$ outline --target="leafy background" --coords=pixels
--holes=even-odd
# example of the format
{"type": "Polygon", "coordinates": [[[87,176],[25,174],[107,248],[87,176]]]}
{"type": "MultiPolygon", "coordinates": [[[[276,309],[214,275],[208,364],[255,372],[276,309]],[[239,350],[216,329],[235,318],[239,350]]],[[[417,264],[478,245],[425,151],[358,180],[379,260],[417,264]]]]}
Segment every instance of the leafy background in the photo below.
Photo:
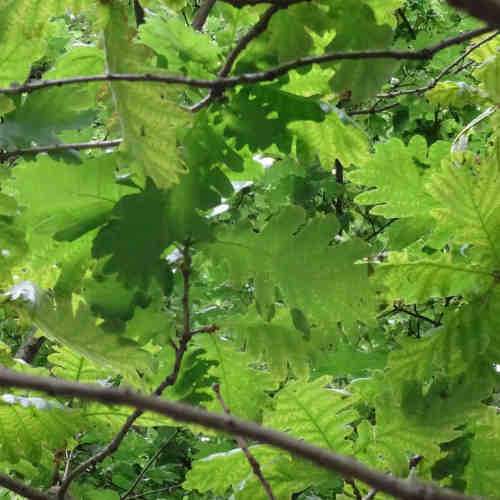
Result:
{"type": "MultiPolygon", "coordinates": [[[[500,483],[499,365],[500,361],[500,115],[500,39],[493,33],[441,52],[428,61],[360,60],[298,68],[274,81],[230,89],[196,113],[187,110],[207,95],[207,90],[177,85],[119,82],[54,87],[20,95],[0,94],[0,279],[5,298],[0,309],[0,364],[21,372],[151,391],[171,372],[176,356],[171,342],[182,332],[186,311],[186,248],[189,255],[189,310],[192,329],[217,328],[194,335],[183,358],[180,374],[162,396],[223,412],[211,385],[218,382],[222,399],[233,413],[333,451],[353,456],[377,470],[400,477],[415,476],[470,494],[497,499],[500,483]],[[122,139],[121,147],[84,150],[62,148],[40,155],[32,147],[122,139]],[[27,362],[18,349],[36,341],[35,355],[27,362]]],[[[217,1],[200,32],[189,25],[200,6],[184,0],[125,2],[7,0],[0,2],[0,86],[106,72],[176,74],[205,79],[216,77],[235,42],[257,22],[265,6],[217,1]]],[[[144,414],[128,433],[118,449],[70,484],[72,498],[95,500],[127,498],[204,499],[257,499],[268,497],[234,438],[144,414]],[[127,493],[140,471],[142,479],[127,493]]],[[[260,71],[285,61],[328,51],[379,49],[419,49],[481,24],[439,0],[316,0],[276,10],[267,27],[236,59],[233,73],[260,71]]],[[[51,397],[28,391],[3,390],[0,405],[0,470],[44,491],[59,485],[69,468],[84,462],[113,438],[129,414],[126,409],[51,397]]],[[[277,499],[362,499],[370,490],[358,481],[325,472],[270,446],[249,442],[249,447],[277,499]]],[[[3,489],[0,498],[18,498],[3,489]]]]}

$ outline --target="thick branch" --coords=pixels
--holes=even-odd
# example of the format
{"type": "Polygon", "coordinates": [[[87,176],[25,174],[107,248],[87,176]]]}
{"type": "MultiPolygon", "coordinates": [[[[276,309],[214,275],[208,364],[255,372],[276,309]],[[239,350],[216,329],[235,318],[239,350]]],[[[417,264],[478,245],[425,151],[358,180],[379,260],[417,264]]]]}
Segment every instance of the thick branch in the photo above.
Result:
{"type": "Polygon", "coordinates": [[[204,0],[197,11],[194,17],[192,23],[192,27],[196,30],[201,32],[210,12],[214,5],[216,0],[204,0]]]}
{"type": "MultiPolygon", "coordinates": [[[[236,441],[246,458],[254,474],[261,484],[269,500],[276,500],[269,482],[264,476],[259,463],[248,447],[247,441],[242,436],[236,436],[236,441]]],[[[220,404],[225,414],[230,415],[230,410],[223,398],[221,393],[219,384],[214,384],[213,389],[220,404]]]]}
{"type": "Polygon", "coordinates": [[[7,387],[42,391],[55,396],[78,397],[82,399],[98,401],[106,404],[131,406],[143,411],[148,410],[171,418],[177,421],[201,425],[209,428],[269,444],[310,461],[323,468],[337,472],[343,476],[357,479],[380,491],[402,499],[413,500],[470,500],[472,499],[460,493],[426,483],[404,480],[370,469],[352,458],[334,453],[294,438],[287,434],[263,427],[253,422],[245,421],[229,415],[208,412],[200,408],[180,403],[169,401],[152,396],[145,396],[127,389],[118,389],[68,381],[50,377],[41,377],[19,373],[0,367],[0,386],[7,387]]]}
{"type": "Polygon", "coordinates": [[[447,0],[450,5],[468,12],[469,14],[482,20],[494,27],[500,27],[500,0],[447,0]]]}
{"type": "Polygon", "coordinates": [[[20,156],[32,154],[48,153],[61,152],[71,150],[100,149],[112,148],[120,145],[123,139],[115,139],[117,140],[101,141],[94,141],[79,143],[73,143],[57,144],[20,149],[9,151],[0,151],[0,162],[4,161],[8,159],[20,156]]]}
{"type": "Polygon", "coordinates": [[[221,77],[213,79],[197,79],[179,75],[163,74],[121,74],[113,73],[100,75],[80,76],[49,80],[32,81],[22,85],[0,88],[0,94],[13,95],[32,92],[47,88],[95,82],[110,82],[115,81],[138,82],[153,82],[165,84],[181,84],[197,88],[220,89],[232,88],[239,85],[247,85],[274,80],[295,69],[314,64],[323,64],[336,61],[351,60],[391,59],[400,60],[429,60],[437,53],[447,48],[464,42],[476,37],[492,31],[492,27],[482,27],[445,40],[437,44],[418,50],[377,50],[334,52],[316,56],[309,56],[290,61],[261,72],[249,73],[228,77],[221,77]]]}
{"type": "Polygon", "coordinates": [[[0,472],[0,487],[4,488],[16,493],[22,497],[34,500],[51,500],[52,497],[26,484],[12,478],[0,472]]]}
{"type": "MultiPolygon", "coordinates": [[[[181,265],[181,270],[184,282],[184,286],[182,302],[183,306],[183,332],[180,338],[178,347],[174,343],[175,353],[175,358],[174,365],[170,373],[164,380],[155,390],[152,396],[157,397],[161,395],[167,387],[174,385],[177,380],[180,370],[183,358],[187,350],[189,342],[195,332],[190,330],[190,307],[189,298],[191,266],[191,258],[188,244],[186,244],[183,251],[183,261],[181,265]]],[[[114,453],[119,447],[134,423],[145,411],[138,407],[127,419],[121,428],[109,444],[70,472],[62,483],[59,492],[59,499],[62,500],[72,481],[74,480],[85,471],[114,453]]]]}

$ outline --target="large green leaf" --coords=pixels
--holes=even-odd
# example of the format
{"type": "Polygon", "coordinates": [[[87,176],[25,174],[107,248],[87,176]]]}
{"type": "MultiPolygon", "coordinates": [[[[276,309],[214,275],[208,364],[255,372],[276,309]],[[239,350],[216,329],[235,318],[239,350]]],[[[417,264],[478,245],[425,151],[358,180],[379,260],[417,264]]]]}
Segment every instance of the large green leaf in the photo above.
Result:
{"type": "MultiPolygon", "coordinates": [[[[91,85],[84,85],[76,87],[53,88],[30,95],[15,112],[9,114],[0,125],[0,145],[7,148],[25,147],[31,146],[33,142],[43,145],[59,142],[57,135],[64,131],[72,129],[80,129],[89,125],[95,120],[97,114],[95,110],[97,86],[91,85]]],[[[97,74],[103,72],[103,52],[92,46],[80,46],[73,48],[58,59],[55,67],[43,75],[45,79],[54,79],[84,74],[97,74]]]]}
{"type": "MultiPolygon", "coordinates": [[[[266,392],[276,389],[277,381],[267,372],[253,367],[254,359],[249,353],[237,350],[235,345],[230,341],[212,336],[196,338],[196,345],[203,348],[206,352],[202,357],[209,361],[214,361],[218,364],[209,369],[209,374],[219,380],[221,395],[233,414],[237,416],[254,420],[259,420],[265,407],[270,404],[270,399],[266,392]]],[[[208,408],[219,412],[223,411],[219,403],[215,398],[209,403],[208,408]]]]}
{"type": "Polygon", "coordinates": [[[27,308],[32,317],[33,321],[45,335],[66,346],[70,349],[97,364],[108,367],[115,372],[124,374],[132,379],[137,378],[137,371],[147,371],[151,369],[151,356],[134,342],[122,336],[118,333],[107,331],[100,327],[95,317],[91,315],[88,306],[81,301],[74,306],[69,298],[63,298],[55,303],[47,292],[41,290],[32,283],[23,282],[11,288],[10,293],[11,298],[27,308]]]}
{"type": "Polygon", "coordinates": [[[110,214],[114,204],[122,194],[130,192],[130,188],[117,185],[115,176],[116,156],[107,155],[94,159],[89,159],[77,165],[68,165],[61,161],[56,161],[44,155],[39,157],[33,162],[26,161],[16,167],[10,187],[17,195],[19,202],[25,209],[22,219],[29,226],[31,235],[38,236],[45,234],[61,240],[73,240],[104,223],[110,214]],[[51,179],[51,182],[40,182],[40,178],[51,179]]]}
{"type": "Polygon", "coordinates": [[[449,228],[458,243],[468,243],[485,248],[487,259],[492,259],[495,265],[500,264],[500,248],[498,234],[500,226],[500,177],[498,163],[492,159],[481,164],[477,169],[469,165],[457,166],[447,162],[442,171],[434,175],[427,187],[434,199],[435,206],[433,213],[443,227],[449,228]]]}
{"type": "Polygon", "coordinates": [[[232,280],[239,282],[252,276],[256,278],[257,291],[259,295],[259,277],[263,276],[280,287],[289,306],[302,310],[307,317],[331,325],[341,322],[351,326],[360,319],[370,322],[374,309],[374,291],[368,279],[368,271],[365,265],[356,263],[370,253],[369,247],[361,241],[355,239],[335,245],[330,244],[339,228],[334,216],[317,216],[306,223],[304,210],[296,206],[288,206],[270,220],[260,234],[256,234],[249,228],[242,227],[219,234],[215,243],[207,247],[207,251],[215,258],[227,262],[232,280]],[[304,294],[303,283],[308,283],[309,291],[304,294]]]}
{"type": "MultiPolygon", "coordinates": [[[[387,48],[391,44],[393,36],[391,28],[387,25],[381,25],[377,24],[372,10],[366,5],[360,5],[358,0],[334,0],[332,7],[332,14],[335,30],[335,37],[327,49],[334,51],[343,51],[387,48]]],[[[374,60],[368,61],[363,59],[355,61],[344,61],[339,64],[332,81],[334,90],[340,93],[348,92],[353,102],[359,102],[364,99],[372,97],[389,76],[398,66],[398,62],[393,60],[374,60]]],[[[381,12],[377,12],[379,18],[381,12]]]]}
{"type": "MultiPolygon", "coordinates": [[[[124,151],[127,159],[131,166],[144,175],[152,178],[159,187],[169,187],[176,183],[185,169],[177,148],[177,129],[188,126],[190,119],[189,114],[178,105],[178,92],[171,86],[160,86],[157,84],[116,82],[111,84],[112,91],[120,121],[124,143],[124,151]]],[[[106,65],[109,71],[118,73],[137,72],[150,72],[155,70],[144,63],[150,57],[143,47],[131,43],[126,8],[114,1],[109,8],[109,17],[105,32],[106,65]]]]}
{"type": "Polygon", "coordinates": [[[364,192],[357,196],[355,200],[358,204],[369,205],[376,205],[371,209],[372,213],[389,217],[422,217],[428,212],[434,202],[424,188],[425,184],[429,178],[429,171],[425,168],[426,164],[435,165],[439,158],[443,148],[440,143],[433,145],[429,151],[425,140],[422,136],[414,136],[406,147],[400,139],[395,138],[377,145],[375,154],[357,170],[349,173],[349,179],[356,184],[376,188],[364,192]]]}
{"type": "Polygon", "coordinates": [[[289,383],[279,394],[276,399],[276,407],[265,414],[264,425],[287,432],[297,438],[302,439],[315,445],[341,453],[349,453],[353,444],[348,438],[352,435],[353,429],[350,424],[358,418],[357,412],[353,409],[354,399],[344,392],[328,387],[329,377],[322,377],[312,382],[297,381],[289,383]]]}
{"type": "Polygon", "coordinates": [[[27,460],[35,464],[39,463],[41,456],[44,451],[54,452],[58,449],[65,447],[67,441],[85,426],[78,411],[63,407],[60,403],[36,397],[25,397],[8,394],[3,394],[0,403],[0,459],[13,463],[23,459],[27,460]]]}
{"type": "Polygon", "coordinates": [[[497,473],[500,466],[500,458],[498,452],[498,448],[500,441],[500,419],[497,412],[491,408],[487,411],[483,412],[473,425],[475,435],[471,446],[470,459],[466,469],[467,487],[467,493],[475,495],[481,495],[487,498],[494,498],[498,493],[499,484],[500,479],[497,473]]]}

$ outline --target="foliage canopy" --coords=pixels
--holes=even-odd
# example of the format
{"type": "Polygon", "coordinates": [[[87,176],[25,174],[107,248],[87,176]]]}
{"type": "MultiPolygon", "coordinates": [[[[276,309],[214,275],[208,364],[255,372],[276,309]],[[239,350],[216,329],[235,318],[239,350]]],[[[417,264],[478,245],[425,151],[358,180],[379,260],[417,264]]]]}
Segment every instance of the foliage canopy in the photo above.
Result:
{"type": "Polygon", "coordinates": [[[418,479],[438,485],[427,498],[463,498],[459,494],[500,498],[500,39],[495,24],[495,6],[440,0],[204,0],[200,3],[189,0],[0,0],[0,288],[0,365],[17,373],[127,388],[259,423],[337,454],[348,455],[378,472],[376,489],[353,477],[322,469],[283,449],[206,428],[102,402],[52,396],[8,383],[10,371],[0,369],[0,498],[111,500],[131,498],[188,499],[390,499],[387,478],[418,479]],[[476,18],[454,8],[459,3],[476,18]]]}

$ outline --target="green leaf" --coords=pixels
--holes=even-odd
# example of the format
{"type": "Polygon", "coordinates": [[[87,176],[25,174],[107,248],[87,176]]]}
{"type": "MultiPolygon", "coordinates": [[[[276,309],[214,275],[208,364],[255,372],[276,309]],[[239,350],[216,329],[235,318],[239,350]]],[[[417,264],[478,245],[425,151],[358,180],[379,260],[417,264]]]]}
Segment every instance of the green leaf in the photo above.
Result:
{"type": "Polygon", "coordinates": [[[499,167],[497,163],[490,160],[483,163],[476,169],[467,165],[460,167],[447,163],[440,172],[435,174],[427,185],[427,189],[435,200],[435,206],[432,213],[444,228],[448,228],[457,243],[469,243],[484,248],[486,258],[492,260],[496,266],[500,263],[500,250],[498,232],[500,225],[500,182],[499,167]]]}
{"type": "Polygon", "coordinates": [[[69,380],[81,382],[93,382],[97,380],[104,380],[109,377],[110,373],[104,369],[99,367],[84,357],[63,346],[56,346],[55,351],[46,358],[52,366],[51,371],[55,376],[69,380]]]}
{"type": "Polygon", "coordinates": [[[305,121],[291,124],[290,128],[306,143],[308,147],[318,155],[322,166],[328,170],[332,169],[336,160],[339,160],[343,166],[357,165],[368,161],[368,145],[366,135],[352,123],[348,124],[344,123],[339,115],[335,112],[330,112],[323,122],[318,123],[305,121]]]}
{"type": "Polygon", "coordinates": [[[156,188],[152,183],[148,183],[146,190],[140,193],[127,195],[121,198],[112,210],[109,222],[100,230],[93,243],[92,253],[95,258],[107,258],[102,270],[107,274],[118,273],[119,277],[126,286],[132,286],[147,287],[152,276],[156,274],[162,265],[160,258],[162,253],[173,241],[167,222],[166,199],[165,194],[156,188]]]}
{"type": "Polygon", "coordinates": [[[146,351],[140,349],[136,343],[113,332],[106,331],[97,324],[96,318],[92,316],[87,306],[83,302],[77,303],[74,308],[70,299],[65,298],[60,300],[55,304],[48,294],[29,282],[24,282],[13,287],[10,292],[11,298],[27,309],[32,317],[33,321],[44,334],[75,352],[95,363],[109,368],[117,373],[122,373],[133,379],[137,377],[136,370],[147,371],[151,368],[151,357],[146,351]]]}
{"type": "Polygon", "coordinates": [[[467,493],[473,495],[479,495],[489,498],[494,498],[497,494],[500,483],[497,472],[500,465],[500,459],[497,452],[500,441],[500,419],[496,411],[492,408],[484,410],[473,426],[475,434],[471,446],[469,463],[467,465],[465,474],[467,481],[467,493]]]}
{"type": "Polygon", "coordinates": [[[329,377],[323,377],[312,382],[299,381],[290,383],[277,395],[275,409],[266,413],[263,423],[269,427],[288,432],[295,437],[326,449],[335,450],[340,453],[350,453],[352,442],[348,439],[354,431],[350,424],[359,416],[353,408],[353,399],[346,393],[327,387],[329,377]]]}
{"type": "Polygon", "coordinates": [[[310,358],[322,338],[317,331],[310,332],[315,342],[308,342],[303,332],[299,331],[292,322],[287,311],[280,308],[270,322],[258,316],[254,309],[244,316],[228,318],[223,325],[223,329],[245,346],[248,350],[257,360],[261,359],[267,363],[271,369],[283,378],[287,375],[289,369],[300,375],[306,375],[308,371],[310,358]]]}
{"type": "Polygon", "coordinates": [[[68,165],[61,161],[56,161],[46,156],[40,156],[33,162],[23,162],[16,167],[10,186],[17,194],[20,205],[26,207],[21,219],[28,225],[34,237],[44,233],[60,240],[73,240],[104,223],[110,214],[114,204],[120,197],[122,193],[130,192],[129,188],[118,186],[115,178],[116,158],[110,155],[87,160],[77,165],[68,165]],[[52,179],[52,182],[40,182],[40,178],[52,179]]]}
{"type": "Polygon", "coordinates": [[[429,172],[423,166],[433,159],[433,151],[439,146],[433,146],[428,153],[425,139],[420,136],[414,136],[406,147],[400,139],[394,138],[386,142],[377,145],[375,154],[358,169],[348,174],[349,180],[356,184],[376,188],[362,193],[355,198],[356,202],[363,205],[376,205],[371,209],[371,213],[388,217],[415,217],[425,215],[432,205],[432,199],[425,191],[424,187],[429,177],[429,172]]]}
{"type": "MultiPolygon", "coordinates": [[[[227,340],[217,338],[213,336],[201,337],[196,338],[195,344],[205,350],[204,359],[217,362],[217,366],[211,367],[209,371],[210,375],[219,379],[221,395],[233,414],[240,417],[259,421],[263,410],[270,403],[270,399],[266,392],[276,389],[276,381],[268,372],[251,367],[255,362],[253,357],[249,353],[237,350],[235,345],[227,340]]],[[[214,399],[206,407],[215,411],[222,412],[218,401],[214,399]]]]}
{"type": "Polygon", "coordinates": [[[211,256],[227,263],[233,281],[240,283],[251,276],[257,276],[264,272],[279,286],[289,307],[303,310],[305,315],[315,321],[330,325],[342,322],[351,327],[360,318],[370,322],[374,309],[373,289],[368,279],[367,266],[355,263],[369,254],[369,247],[364,243],[355,239],[335,245],[329,245],[338,230],[338,224],[334,216],[317,216],[305,223],[305,211],[297,206],[288,206],[270,220],[258,236],[248,228],[234,229],[217,235],[217,241],[206,248],[211,256]],[[303,283],[308,283],[309,290],[308,294],[303,293],[303,283]],[[315,242],[314,247],[310,245],[311,240],[315,242]]]}
{"type": "Polygon", "coordinates": [[[32,63],[42,57],[45,53],[47,42],[46,38],[50,17],[57,13],[58,0],[51,0],[42,3],[32,0],[5,0],[0,5],[0,48],[2,55],[0,59],[0,82],[3,87],[13,83],[23,83],[28,76],[32,63]]]}
{"type": "Polygon", "coordinates": [[[67,440],[77,433],[83,426],[83,422],[78,412],[64,407],[56,401],[47,400],[37,397],[23,397],[3,393],[0,404],[0,460],[6,460],[12,463],[25,459],[35,464],[40,463],[42,452],[53,452],[65,446],[67,440]]]}
{"type": "Polygon", "coordinates": [[[375,16],[375,18],[378,24],[389,24],[393,28],[397,25],[397,20],[394,13],[398,9],[404,7],[404,0],[363,0],[364,3],[370,6],[375,16]]]}
{"type": "Polygon", "coordinates": [[[441,254],[431,257],[412,258],[410,254],[404,252],[398,253],[394,252],[390,254],[387,262],[377,266],[377,275],[387,288],[386,296],[392,300],[403,300],[407,303],[421,303],[431,298],[460,295],[471,296],[488,290],[493,283],[495,278],[488,268],[481,266],[467,258],[455,257],[450,254],[441,254]]]}
{"type": "MultiPolygon", "coordinates": [[[[392,43],[393,33],[389,26],[377,24],[371,8],[366,5],[359,6],[359,0],[336,0],[332,8],[332,14],[335,30],[335,37],[333,41],[327,48],[331,51],[348,51],[372,49],[385,49],[392,43]]],[[[381,86],[398,67],[399,62],[388,60],[359,60],[357,61],[344,61],[339,64],[332,81],[333,89],[340,93],[349,92],[352,102],[357,103],[363,100],[374,96],[381,86]]]]}
{"type": "MultiPolygon", "coordinates": [[[[41,92],[31,94],[26,99],[14,112],[5,117],[4,121],[0,126],[0,144],[8,148],[25,147],[31,146],[34,142],[41,145],[45,145],[60,142],[58,136],[61,132],[72,129],[79,129],[91,125],[96,117],[96,95],[98,87],[91,85],[71,86],[47,89],[41,92]]],[[[58,59],[55,67],[43,75],[45,79],[55,79],[77,75],[98,74],[103,72],[103,53],[95,47],[87,46],[85,47],[74,47],[58,59]]]]}
{"type": "Polygon", "coordinates": [[[185,20],[181,17],[164,19],[159,16],[148,16],[145,24],[141,25],[139,32],[139,41],[151,48],[166,59],[169,71],[179,71],[187,73],[191,76],[206,77],[209,71],[215,71],[219,62],[220,50],[217,45],[213,42],[208,34],[198,32],[187,26],[185,20]]]}
{"type": "Polygon", "coordinates": [[[226,134],[231,137],[235,137],[237,149],[241,148],[247,144],[252,151],[265,150],[274,144],[283,151],[287,152],[291,149],[292,136],[287,127],[290,122],[305,120],[319,122],[325,117],[320,105],[316,101],[292,94],[284,91],[276,84],[242,88],[231,100],[231,108],[225,111],[226,134]]]}
{"type": "MultiPolygon", "coordinates": [[[[160,86],[149,83],[136,83],[114,82],[111,87],[119,118],[124,140],[124,152],[126,158],[138,172],[142,172],[144,176],[151,177],[159,187],[168,187],[177,183],[181,174],[186,172],[177,148],[177,129],[189,126],[190,118],[187,112],[183,111],[177,103],[177,92],[170,86],[160,86]]],[[[131,44],[128,30],[126,9],[114,2],[109,8],[109,18],[105,32],[105,46],[107,67],[109,71],[118,73],[137,72],[151,72],[154,68],[147,67],[143,61],[149,57],[140,46],[131,44]]]]}

